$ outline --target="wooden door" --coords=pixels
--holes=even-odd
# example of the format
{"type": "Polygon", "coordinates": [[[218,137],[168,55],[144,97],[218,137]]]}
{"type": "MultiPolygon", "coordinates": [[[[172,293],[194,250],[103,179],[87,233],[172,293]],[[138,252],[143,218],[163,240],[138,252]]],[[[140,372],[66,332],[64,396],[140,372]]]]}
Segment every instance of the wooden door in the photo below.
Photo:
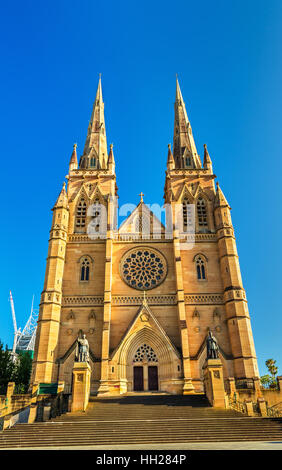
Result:
{"type": "Polygon", "coordinates": [[[148,366],[148,388],[150,391],[154,391],[158,390],[158,367],[156,366],[148,366]]]}
{"type": "Polygon", "coordinates": [[[144,389],[143,370],[143,366],[134,366],[134,391],[143,391],[144,389]]]}

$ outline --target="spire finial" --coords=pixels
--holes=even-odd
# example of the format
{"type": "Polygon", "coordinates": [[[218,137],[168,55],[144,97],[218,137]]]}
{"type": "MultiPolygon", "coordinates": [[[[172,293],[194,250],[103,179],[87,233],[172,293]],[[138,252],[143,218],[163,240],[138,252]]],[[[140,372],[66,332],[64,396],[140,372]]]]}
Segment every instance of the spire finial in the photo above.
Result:
{"type": "Polygon", "coordinates": [[[144,193],[142,192],[139,194],[140,198],[140,202],[143,202],[144,193]]]}

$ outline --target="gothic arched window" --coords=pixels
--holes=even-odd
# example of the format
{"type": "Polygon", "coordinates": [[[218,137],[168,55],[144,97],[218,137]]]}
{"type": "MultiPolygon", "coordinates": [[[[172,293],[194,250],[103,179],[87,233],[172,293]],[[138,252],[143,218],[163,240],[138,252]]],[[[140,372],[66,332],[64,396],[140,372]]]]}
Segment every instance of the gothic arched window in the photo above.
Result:
{"type": "Polygon", "coordinates": [[[90,159],[89,166],[92,168],[96,167],[96,159],[95,157],[91,157],[90,159]]]}
{"type": "Polygon", "coordinates": [[[206,204],[205,200],[201,197],[199,197],[197,203],[197,212],[198,224],[199,230],[208,228],[207,211],[206,204]]]}
{"type": "Polygon", "coordinates": [[[89,281],[90,277],[90,264],[91,266],[90,259],[86,256],[80,259],[80,281],[89,281]]]}
{"type": "Polygon", "coordinates": [[[86,218],[87,206],[85,201],[84,198],[81,198],[77,206],[76,211],[76,222],[75,224],[76,228],[80,229],[84,229],[86,224],[86,218]]]}
{"type": "Polygon", "coordinates": [[[192,217],[193,211],[191,214],[191,208],[190,203],[187,197],[185,197],[182,202],[182,208],[183,226],[183,230],[184,232],[188,230],[188,226],[191,225],[192,221],[193,221],[192,217]],[[190,211],[189,209],[190,206],[190,211]]]}
{"type": "Polygon", "coordinates": [[[142,344],[137,350],[134,357],[133,362],[143,362],[144,360],[150,362],[156,362],[158,361],[157,356],[154,351],[153,348],[146,344],[142,344]]]}
{"type": "Polygon", "coordinates": [[[200,255],[198,255],[195,259],[196,269],[197,275],[197,279],[200,280],[206,280],[207,278],[206,267],[206,263],[204,257],[200,255]]]}

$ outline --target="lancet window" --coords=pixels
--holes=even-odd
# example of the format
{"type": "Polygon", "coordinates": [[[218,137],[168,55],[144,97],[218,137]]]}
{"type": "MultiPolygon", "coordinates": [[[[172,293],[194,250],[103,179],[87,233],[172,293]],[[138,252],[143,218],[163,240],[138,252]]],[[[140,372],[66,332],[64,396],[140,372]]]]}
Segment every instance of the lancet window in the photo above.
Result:
{"type": "Polygon", "coordinates": [[[196,269],[197,275],[197,279],[200,280],[205,280],[207,279],[206,274],[206,263],[203,256],[198,255],[195,259],[196,269]]]}
{"type": "Polygon", "coordinates": [[[199,197],[197,203],[197,212],[198,224],[199,230],[208,228],[207,211],[206,204],[205,200],[201,197],[199,197]]]}
{"type": "Polygon", "coordinates": [[[87,257],[83,257],[80,262],[80,281],[89,281],[90,277],[90,264],[91,266],[90,259],[87,257]]]}
{"type": "Polygon", "coordinates": [[[84,229],[86,224],[86,220],[87,206],[86,202],[84,198],[81,198],[77,206],[76,213],[76,222],[75,224],[77,229],[84,229]]]}

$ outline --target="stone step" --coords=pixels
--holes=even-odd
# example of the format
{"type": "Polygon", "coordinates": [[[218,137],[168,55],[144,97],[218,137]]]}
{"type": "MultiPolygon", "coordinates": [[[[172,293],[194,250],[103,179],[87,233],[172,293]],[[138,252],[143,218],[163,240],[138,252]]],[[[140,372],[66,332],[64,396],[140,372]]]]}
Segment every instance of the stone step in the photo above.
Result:
{"type": "Polygon", "coordinates": [[[117,445],[144,444],[152,443],[157,444],[195,442],[267,441],[282,441],[282,419],[251,418],[232,410],[216,410],[209,406],[204,396],[146,396],[140,395],[136,396],[91,398],[90,406],[85,413],[69,413],[44,423],[24,424],[18,424],[12,428],[0,433],[0,448],[16,448],[64,446],[117,445]]]}

